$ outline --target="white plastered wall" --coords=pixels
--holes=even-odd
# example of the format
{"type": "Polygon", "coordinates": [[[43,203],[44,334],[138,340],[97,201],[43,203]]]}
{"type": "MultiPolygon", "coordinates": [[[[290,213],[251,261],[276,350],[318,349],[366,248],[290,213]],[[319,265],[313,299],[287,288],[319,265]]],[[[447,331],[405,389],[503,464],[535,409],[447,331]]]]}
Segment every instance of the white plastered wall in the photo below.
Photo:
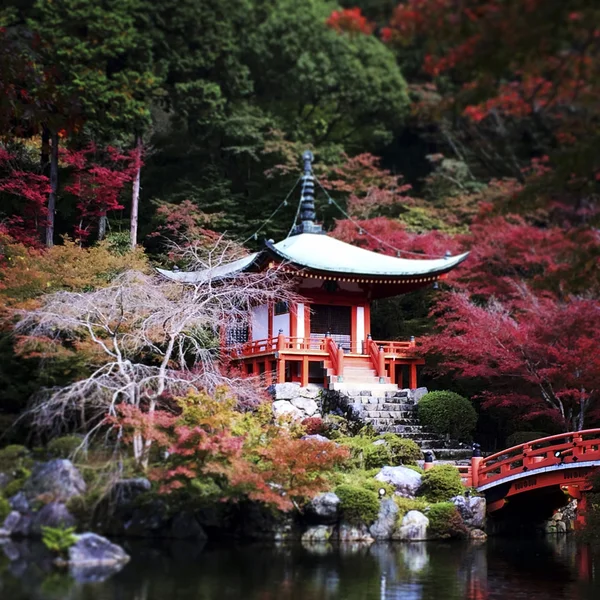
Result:
{"type": "Polygon", "coordinates": [[[251,340],[257,340],[266,339],[268,336],[268,305],[262,305],[252,308],[252,333],[251,340]]]}

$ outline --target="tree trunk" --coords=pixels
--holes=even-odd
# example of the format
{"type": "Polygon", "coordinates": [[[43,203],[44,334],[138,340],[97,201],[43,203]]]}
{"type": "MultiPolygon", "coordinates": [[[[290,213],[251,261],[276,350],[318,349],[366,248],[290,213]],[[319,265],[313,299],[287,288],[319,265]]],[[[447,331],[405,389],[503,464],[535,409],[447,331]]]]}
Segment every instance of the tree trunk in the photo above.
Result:
{"type": "Polygon", "coordinates": [[[50,161],[50,132],[47,126],[43,125],[42,129],[41,144],[41,148],[40,163],[41,171],[43,175],[47,175],[48,168],[50,161]]]}
{"type": "Polygon", "coordinates": [[[137,244],[138,218],[140,184],[141,166],[142,144],[142,139],[141,135],[137,135],[136,140],[135,169],[135,177],[133,183],[131,212],[130,235],[130,240],[131,248],[134,249],[137,244]]]}
{"type": "Polygon", "coordinates": [[[56,205],[58,182],[58,153],[59,137],[55,131],[50,134],[51,143],[50,168],[50,192],[48,198],[48,212],[46,230],[46,247],[53,247],[55,221],[56,205]]]}
{"type": "Polygon", "coordinates": [[[107,216],[106,214],[102,214],[99,218],[98,227],[98,240],[100,241],[104,239],[106,235],[107,223],[107,216]]]}

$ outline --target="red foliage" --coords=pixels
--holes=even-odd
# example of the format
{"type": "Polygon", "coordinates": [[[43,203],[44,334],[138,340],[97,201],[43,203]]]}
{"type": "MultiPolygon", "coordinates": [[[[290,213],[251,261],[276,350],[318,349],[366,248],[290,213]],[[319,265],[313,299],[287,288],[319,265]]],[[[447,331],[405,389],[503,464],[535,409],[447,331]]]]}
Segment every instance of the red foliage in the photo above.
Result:
{"type": "Polygon", "coordinates": [[[313,435],[317,434],[321,435],[327,431],[327,427],[323,421],[320,417],[308,417],[302,420],[301,424],[308,435],[313,435]]]}
{"type": "Polygon", "coordinates": [[[125,185],[133,180],[136,170],[139,165],[139,158],[135,149],[125,154],[110,146],[100,150],[92,143],[82,150],[63,150],[61,157],[63,161],[73,168],[71,182],[64,190],[74,195],[77,199],[77,207],[79,215],[79,222],[75,229],[76,239],[86,239],[90,234],[92,229],[98,222],[99,218],[106,216],[109,211],[122,209],[120,202],[120,195],[125,185]]]}
{"type": "Polygon", "coordinates": [[[46,225],[47,211],[47,201],[50,188],[48,177],[15,168],[11,163],[12,156],[4,149],[0,147],[0,170],[5,172],[5,176],[0,178],[0,191],[17,197],[24,200],[20,214],[10,216],[4,220],[5,231],[17,241],[29,246],[40,246],[39,232],[46,225]]]}
{"type": "Polygon", "coordinates": [[[321,181],[324,188],[333,191],[347,194],[346,209],[350,217],[363,219],[375,216],[383,210],[396,206],[409,205],[413,203],[412,199],[404,194],[412,187],[400,182],[401,176],[392,174],[389,170],[380,168],[380,158],[368,153],[364,153],[353,157],[344,156],[344,162],[332,169],[321,181]]]}
{"type": "Polygon", "coordinates": [[[332,235],[341,240],[367,249],[385,254],[395,255],[394,247],[400,250],[400,255],[405,258],[431,258],[432,256],[443,257],[447,250],[456,255],[460,248],[459,241],[439,231],[432,231],[422,234],[418,234],[407,231],[402,222],[382,217],[368,220],[362,220],[354,222],[347,220],[338,221],[332,235]]]}
{"type": "Polygon", "coordinates": [[[442,355],[442,368],[453,373],[460,378],[478,378],[486,390],[482,395],[484,407],[499,406],[514,409],[516,418],[530,419],[543,415],[550,416],[566,430],[584,428],[593,410],[598,410],[600,371],[600,354],[596,351],[600,334],[600,302],[576,297],[563,302],[550,297],[537,297],[524,289],[517,307],[494,300],[483,306],[472,302],[467,295],[456,293],[448,295],[438,307],[439,332],[426,341],[425,348],[428,352],[442,355]]]}
{"type": "Polygon", "coordinates": [[[360,8],[350,8],[331,12],[332,13],[326,22],[327,26],[339,32],[358,33],[369,35],[373,33],[375,27],[374,23],[370,22],[362,13],[360,8]]]}

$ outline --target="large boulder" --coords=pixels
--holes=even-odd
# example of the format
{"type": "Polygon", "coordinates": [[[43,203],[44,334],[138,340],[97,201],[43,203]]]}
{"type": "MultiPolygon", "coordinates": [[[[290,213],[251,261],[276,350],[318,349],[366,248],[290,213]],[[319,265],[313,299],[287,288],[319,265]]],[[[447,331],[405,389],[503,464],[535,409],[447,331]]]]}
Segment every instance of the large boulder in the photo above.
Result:
{"type": "Polygon", "coordinates": [[[20,512],[15,511],[11,511],[6,518],[0,530],[0,537],[6,537],[10,536],[18,525],[21,518],[20,512]]]}
{"type": "Polygon", "coordinates": [[[391,484],[395,489],[395,494],[409,498],[414,498],[421,484],[422,477],[421,474],[412,469],[402,466],[384,466],[375,477],[376,480],[391,484]]]}
{"type": "Polygon", "coordinates": [[[141,537],[145,538],[150,537],[164,537],[164,533],[168,526],[169,517],[166,504],[161,500],[157,499],[142,507],[134,509],[131,518],[124,523],[124,534],[133,537],[141,537]]]}
{"type": "Polygon", "coordinates": [[[370,526],[369,531],[372,537],[376,540],[386,540],[391,539],[395,528],[399,510],[397,505],[393,499],[386,499],[381,502],[380,510],[376,521],[370,526]]]}
{"type": "Polygon", "coordinates": [[[393,538],[405,541],[421,541],[427,539],[427,529],[429,525],[429,519],[422,513],[415,510],[411,510],[406,513],[402,520],[401,525],[394,534],[393,538]]]}
{"type": "Polygon", "coordinates": [[[269,386],[268,390],[275,401],[282,400],[290,400],[299,396],[300,396],[300,384],[298,383],[288,382],[290,383],[284,383],[274,384],[269,386]]]}
{"type": "Polygon", "coordinates": [[[339,515],[340,498],[333,492],[319,494],[313,498],[307,506],[306,510],[309,518],[314,521],[325,524],[332,524],[338,521],[339,515]]]}
{"type": "Polygon", "coordinates": [[[44,463],[38,463],[33,469],[31,477],[25,483],[22,490],[28,500],[32,500],[42,495],[50,495],[54,501],[63,502],[67,502],[70,498],[84,494],[86,490],[86,485],[84,480],[77,468],[73,465],[71,461],[64,459],[57,459],[44,463]]]}
{"type": "Polygon", "coordinates": [[[311,440],[320,442],[329,443],[331,440],[324,436],[319,434],[312,434],[308,435],[305,435],[300,438],[303,440],[311,440]]]}
{"type": "Polygon", "coordinates": [[[34,514],[30,532],[31,535],[42,536],[42,527],[65,528],[76,526],[76,520],[63,503],[55,502],[51,502],[42,507],[38,512],[34,514]]]}
{"type": "Polygon", "coordinates": [[[69,549],[69,557],[68,561],[70,565],[93,566],[111,566],[121,564],[127,562],[130,558],[122,548],[103,537],[93,533],[85,533],[77,536],[77,541],[69,549]]]}
{"type": "Polygon", "coordinates": [[[275,418],[279,418],[284,416],[289,417],[293,420],[302,420],[305,416],[303,412],[292,404],[289,400],[278,400],[273,403],[272,407],[275,418]]]}
{"type": "Polygon", "coordinates": [[[311,417],[318,412],[318,406],[315,400],[301,397],[291,399],[290,403],[298,409],[303,412],[306,417],[311,417]]]}
{"type": "Polygon", "coordinates": [[[485,529],[486,519],[486,501],[484,497],[480,497],[472,496],[468,497],[462,496],[455,496],[451,500],[457,508],[466,526],[470,529],[485,529]]]}
{"type": "Polygon", "coordinates": [[[302,535],[301,539],[302,543],[319,543],[328,542],[332,536],[333,532],[333,527],[324,525],[316,525],[318,526],[309,527],[302,535]]]}
{"type": "Polygon", "coordinates": [[[420,387],[409,391],[409,397],[416,403],[418,403],[423,396],[424,396],[428,393],[428,389],[424,387],[420,387]]]}
{"type": "Polygon", "coordinates": [[[316,400],[321,392],[321,390],[318,386],[310,385],[306,387],[301,387],[297,390],[300,397],[316,400]]]}
{"type": "Polygon", "coordinates": [[[21,491],[16,494],[9,499],[10,506],[13,510],[24,514],[30,512],[30,505],[25,494],[21,491]]]}

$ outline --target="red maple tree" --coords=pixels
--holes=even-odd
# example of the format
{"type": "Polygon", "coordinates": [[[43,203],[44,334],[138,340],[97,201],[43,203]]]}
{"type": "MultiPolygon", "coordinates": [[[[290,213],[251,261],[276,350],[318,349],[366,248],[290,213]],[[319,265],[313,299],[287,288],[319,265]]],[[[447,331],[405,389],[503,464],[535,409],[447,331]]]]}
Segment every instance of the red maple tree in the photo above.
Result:
{"type": "Polygon", "coordinates": [[[375,25],[366,18],[362,13],[361,8],[354,8],[337,10],[332,12],[326,23],[329,27],[339,32],[356,33],[370,35],[375,30],[375,25]]]}

